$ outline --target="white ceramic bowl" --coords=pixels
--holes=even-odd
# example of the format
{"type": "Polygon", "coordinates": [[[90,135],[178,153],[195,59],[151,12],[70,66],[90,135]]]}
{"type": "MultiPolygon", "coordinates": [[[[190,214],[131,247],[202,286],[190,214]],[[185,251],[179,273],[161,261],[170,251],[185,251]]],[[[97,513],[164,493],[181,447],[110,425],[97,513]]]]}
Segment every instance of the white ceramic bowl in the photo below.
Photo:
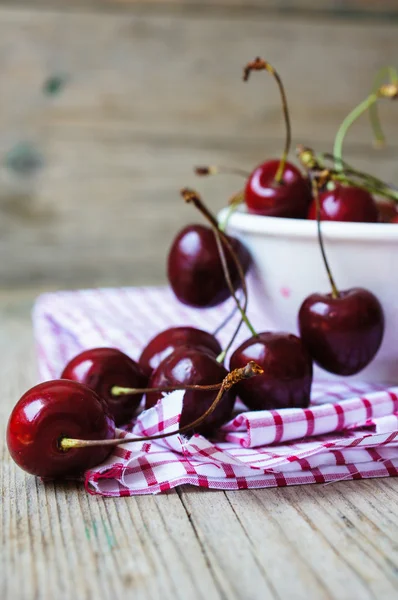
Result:
{"type": "MultiPolygon", "coordinates": [[[[322,260],[318,242],[316,221],[257,216],[240,211],[231,216],[227,231],[239,238],[246,244],[253,256],[255,267],[249,290],[255,297],[256,302],[262,305],[273,328],[297,333],[297,314],[303,300],[310,294],[316,292],[330,292],[330,286],[322,260]]],[[[398,384],[398,224],[378,224],[334,222],[323,222],[322,229],[327,256],[338,288],[342,290],[358,286],[369,289],[378,297],[384,309],[386,324],[383,343],[376,357],[368,367],[355,376],[346,379],[398,384]]],[[[220,223],[225,218],[226,208],[219,215],[220,223]]],[[[322,370],[322,377],[335,377],[322,370]]]]}

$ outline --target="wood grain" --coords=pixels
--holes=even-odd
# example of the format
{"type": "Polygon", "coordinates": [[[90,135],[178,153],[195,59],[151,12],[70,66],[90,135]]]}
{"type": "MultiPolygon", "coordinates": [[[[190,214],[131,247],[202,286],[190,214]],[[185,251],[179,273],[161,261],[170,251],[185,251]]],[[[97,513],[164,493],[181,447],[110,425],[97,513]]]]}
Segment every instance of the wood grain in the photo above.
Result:
{"type": "MultiPolygon", "coordinates": [[[[191,172],[194,164],[221,163],[251,168],[265,157],[279,155],[284,136],[278,92],[273,81],[259,74],[246,86],[241,81],[242,64],[259,53],[274,62],[285,81],[292,114],[294,140],[328,151],[338,125],[350,109],[368,93],[376,69],[397,59],[397,27],[390,24],[361,24],[260,15],[242,9],[241,15],[226,12],[186,14],[183,9],[148,10],[140,4],[123,13],[0,7],[0,65],[3,83],[0,93],[0,158],[24,139],[36,144],[44,159],[44,167],[31,177],[20,177],[0,166],[0,253],[8,259],[0,262],[0,284],[4,287],[26,286],[71,287],[165,282],[164,257],[178,228],[198,217],[182,204],[177,190],[184,185],[197,186],[216,211],[242,183],[231,176],[198,181],[191,172]],[[59,95],[46,99],[40,90],[48,75],[59,72],[67,75],[66,85],[59,95]]],[[[369,123],[365,117],[351,131],[346,143],[346,159],[392,182],[397,176],[396,103],[380,107],[391,145],[378,153],[371,148],[369,123]]]]}
{"type": "Polygon", "coordinates": [[[10,459],[5,443],[6,422],[14,402],[36,379],[29,310],[37,290],[0,293],[0,379],[2,383],[2,400],[0,404],[0,488],[1,494],[0,547],[0,599],[5,600],[67,600],[71,598],[105,600],[134,596],[138,600],[172,599],[213,600],[249,600],[395,599],[398,582],[398,518],[396,508],[398,481],[393,479],[371,480],[253,491],[217,492],[184,487],[160,496],[111,499],[90,496],[76,483],[43,484],[35,478],[24,474],[10,459]]]}
{"type": "MultiPolygon", "coordinates": [[[[289,15],[297,13],[324,15],[330,16],[364,18],[369,17],[374,18],[378,16],[386,19],[398,15],[395,0],[343,0],[324,0],[320,2],[316,0],[251,0],[247,2],[243,0],[206,0],[202,2],[194,0],[68,0],[68,8],[88,9],[129,10],[137,5],[156,9],[165,9],[170,10],[176,6],[180,10],[214,10],[224,9],[228,11],[239,10],[243,12],[252,11],[268,12],[273,11],[289,15]]],[[[39,7],[58,7],[65,8],[64,0],[0,0],[0,4],[6,5],[11,4],[15,7],[15,4],[39,7]]]]}

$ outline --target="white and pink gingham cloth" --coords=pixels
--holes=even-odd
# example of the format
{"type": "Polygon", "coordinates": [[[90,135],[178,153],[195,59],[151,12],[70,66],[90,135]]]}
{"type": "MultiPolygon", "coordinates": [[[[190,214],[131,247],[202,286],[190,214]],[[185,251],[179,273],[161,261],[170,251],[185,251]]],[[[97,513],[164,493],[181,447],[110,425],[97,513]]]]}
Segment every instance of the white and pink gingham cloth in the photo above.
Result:
{"type": "MultiPolygon", "coordinates": [[[[278,486],[391,476],[398,475],[398,388],[386,388],[378,384],[349,383],[342,381],[314,381],[311,406],[307,409],[292,409],[249,412],[238,402],[238,411],[233,420],[225,424],[216,440],[209,440],[199,435],[188,438],[178,435],[152,442],[129,442],[116,448],[108,460],[85,474],[86,489],[91,493],[113,496],[159,493],[182,484],[229,490],[278,486]]],[[[144,288],[102,289],[51,293],[40,296],[34,307],[33,318],[41,380],[58,378],[68,360],[86,348],[112,346],[137,359],[144,345],[159,331],[175,325],[190,325],[211,331],[232,311],[232,300],[215,309],[197,310],[180,305],[167,288],[144,288]]],[[[178,426],[184,392],[177,391],[164,397],[156,407],[144,412],[124,430],[118,430],[118,435],[128,438],[175,430],[178,426]]],[[[252,302],[248,313],[258,331],[269,329],[269,325],[259,306],[252,302]]],[[[229,340],[238,320],[236,315],[218,336],[222,344],[229,340]]],[[[236,346],[250,335],[243,325],[236,346]]]]}

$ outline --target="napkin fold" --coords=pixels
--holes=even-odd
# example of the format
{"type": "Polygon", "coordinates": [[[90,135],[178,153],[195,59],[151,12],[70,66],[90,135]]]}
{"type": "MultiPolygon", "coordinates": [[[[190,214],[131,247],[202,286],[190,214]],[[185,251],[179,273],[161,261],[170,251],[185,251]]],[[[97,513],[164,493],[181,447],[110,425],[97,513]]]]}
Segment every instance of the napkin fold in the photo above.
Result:
{"type": "MultiPolygon", "coordinates": [[[[326,381],[314,381],[310,408],[251,412],[239,403],[240,410],[231,421],[223,426],[216,439],[209,440],[199,434],[189,437],[179,434],[151,442],[134,441],[136,437],[177,430],[185,392],[177,391],[165,395],[158,405],[140,414],[136,420],[117,432],[118,436],[126,438],[126,443],[116,448],[108,460],[85,473],[85,485],[88,492],[108,496],[120,496],[157,493],[185,484],[217,489],[237,489],[270,487],[398,475],[398,387],[390,388],[376,384],[326,381]]],[[[229,300],[220,307],[203,310],[190,309],[177,302],[168,288],[147,288],[143,287],[73,291],[44,294],[38,298],[33,311],[33,320],[40,376],[42,380],[59,377],[66,363],[79,352],[90,347],[115,346],[136,360],[143,347],[156,333],[171,326],[190,325],[211,331],[231,313],[234,304],[229,300]]],[[[260,331],[269,329],[270,325],[260,307],[251,302],[249,315],[260,331]]],[[[226,343],[236,325],[236,317],[225,326],[219,336],[221,343],[226,343]]],[[[243,327],[235,346],[248,337],[243,327]]]]}

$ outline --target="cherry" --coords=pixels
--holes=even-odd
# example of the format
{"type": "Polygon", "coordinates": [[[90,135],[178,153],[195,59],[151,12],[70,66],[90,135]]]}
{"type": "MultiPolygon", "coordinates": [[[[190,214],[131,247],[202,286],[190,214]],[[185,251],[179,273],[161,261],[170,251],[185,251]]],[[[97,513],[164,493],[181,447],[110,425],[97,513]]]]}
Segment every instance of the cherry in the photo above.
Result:
{"type": "Polygon", "coordinates": [[[280,162],[279,160],[270,160],[258,166],[253,172],[248,179],[245,190],[245,201],[249,212],[266,216],[272,216],[290,218],[306,218],[311,199],[311,191],[307,180],[303,177],[301,173],[293,164],[285,162],[282,180],[279,184],[275,178],[280,162]]]}
{"type": "Polygon", "coordinates": [[[234,369],[246,364],[248,360],[254,360],[265,372],[251,380],[240,381],[236,387],[238,395],[250,410],[267,410],[297,407],[304,408],[309,405],[312,380],[312,359],[298,337],[289,333],[263,332],[248,339],[235,350],[230,359],[230,368],[234,369]]]}
{"type": "MultiPolygon", "coordinates": [[[[168,257],[168,278],[172,289],[178,300],[187,305],[199,308],[207,308],[215,306],[223,302],[231,295],[224,273],[216,239],[212,228],[197,223],[183,228],[173,242],[168,257]]],[[[244,272],[248,270],[250,263],[250,255],[245,246],[235,238],[226,236],[243,268],[244,272]]],[[[235,290],[240,286],[241,282],[236,264],[226,245],[222,241],[232,285],[235,290]]]]}
{"type": "Polygon", "coordinates": [[[332,293],[326,294],[315,293],[306,298],[300,309],[298,319],[301,338],[315,362],[321,367],[330,372],[345,376],[356,374],[369,364],[377,352],[382,342],[384,330],[384,318],[382,308],[377,298],[370,291],[360,288],[354,288],[349,290],[339,292],[338,297],[333,297],[332,293]]]}
{"type": "MultiPolygon", "coordinates": [[[[222,382],[228,372],[213,356],[196,348],[185,346],[177,349],[159,364],[153,373],[149,383],[149,387],[164,387],[184,385],[208,385],[222,382]]],[[[214,400],[215,396],[214,391],[201,391],[186,391],[184,397],[180,424],[180,428],[194,421],[204,413],[214,400]]],[[[203,422],[195,431],[204,434],[209,434],[231,418],[236,396],[234,389],[226,392],[212,414],[207,418],[203,422]]],[[[146,395],[146,409],[153,407],[162,397],[162,392],[153,392],[146,395]]]]}
{"type": "Polygon", "coordinates": [[[95,348],[84,351],[75,357],[67,364],[62,373],[61,378],[76,381],[85,384],[105,400],[117,426],[127,423],[133,418],[142,398],[142,394],[133,394],[118,396],[113,395],[111,390],[115,386],[138,388],[142,388],[146,386],[149,377],[137,363],[122,352],[114,348],[95,348]]]}
{"type": "Polygon", "coordinates": [[[285,91],[280,77],[271,64],[257,57],[255,60],[247,64],[244,70],[243,80],[248,81],[251,71],[266,71],[273,76],[279,88],[286,130],[285,146],[280,160],[270,160],[258,166],[249,177],[247,182],[244,195],[248,211],[259,215],[293,218],[305,218],[311,201],[311,189],[309,183],[295,166],[287,161],[291,143],[291,126],[285,91]]]}
{"type": "MultiPolygon", "coordinates": [[[[319,195],[320,211],[320,220],[337,221],[362,222],[377,222],[379,219],[379,213],[376,203],[371,194],[367,191],[358,187],[350,186],[336,185],[334,189],[325,191],[319,195]]],[[[311,204],[308,214],[308,219],[316,220],[316,200],[314,199],[311,204]]]]}
{"type": "Polygon", "coordinates": [[[389,223],[398,222],[397,206],[395,202],[384,200],[378,200],[377,205],[378,212],[379,216],[378,221],[384,223],[389,223]]]}
{"type": "Polygon", "coordinates": [[[311,295],[304,300],[299,311],[298,322],[301,338],[315,362],[324,369],[339,375],[352,375],[357,373],[370,363],[380,347],[384,332],[384,317],[382,308],[377,298],[370,291],[360,288],[355,288],[343,291],[339,291],[333,278],[324,248],[321,226],[321,206],[318,188],[321,182],[314,178],[313,185],[316,210],[318,240],[322,257],[331,287],[331,293],[321,294],[317,293],[311,295]]]}
{"type": "Polygon", "coordinates": [[[179,327],[173,327],[161,332],[151,339],[143,351],[139,359],[139,363],[142,369],[150,375],[155,368],[168,356],[174,352],[179,346],[192,346],[209,353],[216,357],[223,351],[215,336],[203,330],[187,326],[181,326],[179,327]]]}
{"type": "Polygon", "coordinates": [[[63,436],[80,437],[90,440],[99,438],[103,440],[115,438],[115,424],[105,401],[92,390],[77,382],[65,380],[54,380],[37,385],[26,392],[16,404],[9,419],[7,430],[7,442],[10,453],[15,462],[25,471],[44,478],[57,478],[61,476],[75,476],[104,461],[112,451],[111,447],[76,448],[68,451],[62,450],[59,443],[63,436]]]}

